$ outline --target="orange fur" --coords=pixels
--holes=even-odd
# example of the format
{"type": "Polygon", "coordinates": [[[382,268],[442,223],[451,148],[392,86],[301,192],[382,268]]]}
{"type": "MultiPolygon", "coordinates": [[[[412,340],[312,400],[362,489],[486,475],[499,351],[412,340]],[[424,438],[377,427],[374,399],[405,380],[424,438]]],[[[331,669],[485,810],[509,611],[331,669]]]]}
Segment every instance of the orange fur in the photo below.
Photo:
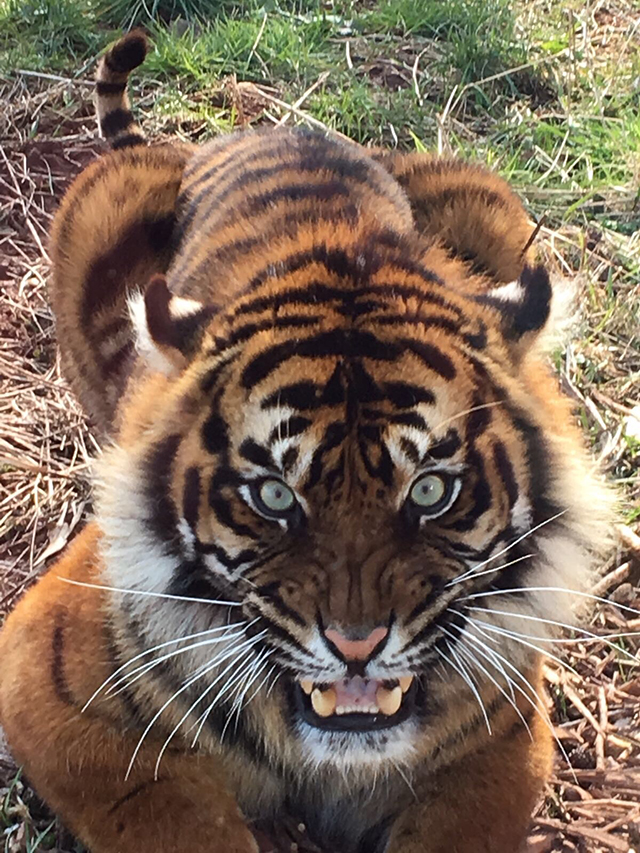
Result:
{"type": "Polygon", "coordinates": [[[0,636],[0,723],[33,785],[94,853],[255,852],[250,825],[290,814],[306,823],[316,841],[345,853],[516,853],[549,769],[553,750],[541,697],[541,659],[534,642],[550,638],[542,620],[570,620],[571,596],[544,591],[546,587],[579,588],[588,576],[588,551],[602,539],[601,489],[590,481],[580,437],[536,341],[547,320],[551,288],[544,269],[532,267],[529,218],[505,182],[479,167],[415,154],[376,152],[300,131],[233,134],[198,150],[183,146],[143,147],[123,87],[143,48],[139,33],[117,44],[99,67],[98,110],[105,135],[122,147],[86,170],[68,192],[54,221],[52,297],[65,369],[77,395],[111,442],[99,464],[95,519],[12,613],[0,636]],[[318,684],[325,701],[372,683],[377,703],[410,676],[414,679],[393,715],[376,706],[368,719],[346,708],[319,715],[303,684],[318,684]],[[381,628],[387,640],[365,662],[342,658],[327,639],[344,634],[353,647],[381,628]],[[275,509],[266,504],[262,488],[273,480],[291,504],[275,509]]]}

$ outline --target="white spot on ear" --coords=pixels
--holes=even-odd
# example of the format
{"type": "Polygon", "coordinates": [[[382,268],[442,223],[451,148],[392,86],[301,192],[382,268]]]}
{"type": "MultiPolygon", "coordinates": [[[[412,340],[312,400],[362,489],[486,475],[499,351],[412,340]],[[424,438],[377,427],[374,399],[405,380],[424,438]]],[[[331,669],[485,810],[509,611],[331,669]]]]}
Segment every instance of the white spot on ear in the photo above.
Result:
{"type": "Polygon", "coordinates": [[[169,310],[170,314],[173,319],[178,319],[195,314],[203,308],[202,303],[196,300],[176,296],[172,296],[169,305],[169,310]]]}
{"type": "Polygon", "coordinates": [[[525,295],[525,291],[519,280],[516,280],[500,286],[491,290],[488,295],[491,299],[495,299],[507,303],[517,304],[522,302],[525,295]]]}
{"type": "Polygon", "coordinates": [[[144,297],[143,293],[138,291],[128,297],[127,304],[129,315],[134,332],[134,338],[136,350],[152,370],[168,376],[175,373],[174,365],[163,353],[151,336],[147,321],[144,297]]]}

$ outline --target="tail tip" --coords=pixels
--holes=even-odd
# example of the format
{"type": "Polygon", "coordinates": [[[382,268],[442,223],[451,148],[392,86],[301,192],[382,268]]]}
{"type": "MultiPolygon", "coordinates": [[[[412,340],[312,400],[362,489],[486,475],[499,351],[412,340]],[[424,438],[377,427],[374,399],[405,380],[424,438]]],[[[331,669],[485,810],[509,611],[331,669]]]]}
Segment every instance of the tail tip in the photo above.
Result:
{"type": "Polygon", "coordinates": [[[106,58],[110,70],[117,73],[128,73],[143,63],[149,49],[149,42],[145,33],[142,30],[138,29],[130,32],[117,41],[109,51],[106,58]]]}

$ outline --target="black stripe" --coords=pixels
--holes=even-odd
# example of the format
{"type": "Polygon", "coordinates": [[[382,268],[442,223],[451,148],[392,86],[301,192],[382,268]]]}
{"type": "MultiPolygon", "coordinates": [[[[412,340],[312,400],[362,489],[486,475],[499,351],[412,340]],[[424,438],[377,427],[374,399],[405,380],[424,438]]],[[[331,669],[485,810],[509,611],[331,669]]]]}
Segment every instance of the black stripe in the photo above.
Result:
{"type": "Polygon", "coordinates": [[[258,443],[254,440],[249,438],[243,441],[238,449],[239,455],[248,461],[262,468],[271,469],[275,467],[272,455],[269,449],[258,443]]]}
{"type": "Polygon", "coordinates": [[[479,517],[489,510],[492,505],[492,493],[486,477],[486,470],[483,455],[474,447],[467,452],[467,463],[476,480],[472,490],[471,497],[473,504],[465,516],[449,525],[452,529],[460,532],[469,530],[475,526],[479,517]]]}
{"type": "Polygon", "coordinates": [[[345,424],[339,421],[328,424],[323,440],[314,452],[307,476],[306,487],[311,488],[318,483],[322,475],[322,465],[324,455],[337,446],[345,439],[347,432],[345,424]]]}
{"type": "Polygon", "coordinates": [[[199,469],[193,465],[186,471],[183,492],[183,499],[182,514],[187,524],[192,531],[196,533],[199,517],[199,511],[201,492],[201,479],[199,469]]]}
{"type": "Polygon", "coordinates": [[[282,330],[283,329],[308,328],[318,324],[323,318],[319,315],[290,315],[253,323],[249,323],[234,329],[227,338],[216,338],[216,352],[225,347],[243,342],[264,331],[282,330]]]}
{"type": "Polygon", "coordinates": [[[517,501],[519,491],[515,475],[514,469],[509,458],[504,444],[500,441],[496,439],[493,443],[493,451],[494,461],[497,471],[505,486],[509,500],[509,505],[511,509],[517,501]]]}
{"type": "Polygon", "coordinates": [[[117,108],[112,110],[102,117],[100,121],[101,129],[105,137],[109,138],[127,130],[134,121],[132,113],[129,109],[117,108]]]}
{"type": "Polygon", "coordinates": [[[307,199],[313,199],[323,202],[339,197],[348,197],[349,191],[344,184],[336,180],[330,180],[316,184],[293,184],[276,188],[272,190],[245,198],[240,207],[230,211],[230,216],[235,219],[238,214],[252,216],[257,214],[262,210],[270,207],[279,202],[286,202],[290,203],[307,199]]]}
{"type": "Polygon", "coordinates": [[[117,150],[129,147],[146,144],[146,137],[140,132],[133,132],[122,136],[117,137],[114,141],[110,141],[110,146],[112,150],[117,150]]]}
{"type": "Polygon", "coordinates": [[[308,410],[318,408],[321,404],[320,400],[322,389],[319,384],[307,380],[283,386],[277,391],[272,393],[261,402],[261,409],[277,408],[281,406],[285,407],[288,406],[298,410],[308,410]]]}
{"type": "Polygon", "coordinates": [[[59,610],[56,615],[51,643],[52,652],[51,671],[51,676],[56,696],[60,701],[67,705],[75,705],[76,703],[70,688],[65,674],[64,661],[65,634],[67,617],[66,616],[66,611],[59,610]]]}
{"type": "Polygon", "coordinates": [[[296,436],[303,432],[311,426],[314,421],[302,416],[293,416],[278,423],[272,430],[267,442],[271,447],[277,440],[291,438],[296,436]]]}
{"type": "MultiPolygon", "coordinates": [[[[450,303],[442,295],[430,292],[421,287],[409,285],[398,285],[391,282],[364,285],[357,288],[330,286],[319,279],[308,283],[301,287],[293,287],[278,293],[253,298],[239,305],[234,312],[235,316],[248,313],[260,313],[267,310],[276,311],[283,307],[298,304],[323,305],[332,302],[343,303],[350,306],[356,305],[358,300],[373,296],[384,297],[386,305],[391,300],[418,298],[425,304],[436,305],[452,312],[462,318],[463,312],[459,307],[450,303]]],[[[274,264],[267,268],[270,274],[263,273],[264,279],[281,277],[285,274],[279,262],[277,268],[274,264]]]]}
{"type": "Polygon", "coordinates": [[[405,382],[398,381],[396,382],[387,382],[383,384],[382,389],[385,396],[396,408],[409,408],[421,403],[431,404],[435,403],[435,396],[433,392],[420,386],[405,382]]]}
{"type": "Polygon", "coordinates": [[[460,437],[455,429],[450,428],[442,439],[436,440],[426,453],[423,462],[432,459],[442,459],[449,458],[455,454],[460,448],[462,444],[460,437]]]}
{"type": "Polygon", "coordinates": [[[406,425],[428,433],[429,429],[423,417],[416,412],[404,412],[400,413],[392,414],[388,416],[388,422],[394,424],[406,425]]]}
{"type": "Polygon", "coordinates": [[[420,457],[418,449],[415,443],[410,439],[404,436],[400,436],[400,447],[404,453],[416,467],[420,464],[420,457]]]}
{"type": "Polygon", "coordinates": [[[405,348],[417,356],[425,365],[430,370],[436,373],[445,379],[452,380],[456,377],[457,372],[452,360],[442,351],[433,345],[412,339],[405,338],[398,341],[399,348],[405,348]]]}
{"type": "MultiPolygon", "coordinates": [[[[243,370],[241,381],[243,387],[250,389],[265,379],[283,363],[293,357],[318,359],[326,357],[363,358],[385,361],[395,361],[401,353],[401,346],[394,342],[382,341],[369,331],[337,329],[311,336],[305,339],[288,341],[274,346],[254,357],[243,370]]],[[[423,351],[431,353],[433,363],[438,365],[440,373],[448,378],[453,378],[445,371],[447,362],[452,366],[450,360],[432,347],[411,341],[406,343],[424,359],[423,351]]]]}
{"type": "Polygon", "coordinates": [[[201,428],[201,436],[205,449],[211,454],[220,454],[225,452],[229,446],[228,427],[225,420],[221,417],[217,411],[214,411],[203,424],[201,428]]]}
{"type": "Polygon", "coordinates": [[[175,554],[180,551],[176,538],[178,519],[176,509],[171,494],[173,467],[181,440],[180,434],[172,434],[159,441],[147,455],[143,465],[144,471],[146,511],[146,522],[153,533],[154,537],[165,544],[169,552],[175,554]]]}
{"type": "MultiPolygon", "coordinates": [[[[215,477],[213,477],[210,484],[209,490],[208,501],[209,505],[213,511],[217,521],[231,529],[235,534],[242,537],[246,537],[254,541],[259,540],[259,534],[246,524],[235,520],[232,510],[232,503],[222,495],[215,477]]],[[[206,551],[211,547],[213,553],[218,557],[218,551],[223,555],[220,559],[224,564],[230,566],[233,562],[226,552],[216,546],[206,545],[203,543],[201,547],[206,551]]]]}
{"type": "Polygon", "coordinates": [[[257,594],[267,599],[268,603],[272,606],[284,617],[289,619],[300,627],[307,628],[307,622],[300,614],[284,602],[281,596],[280,591],[281,584],[280,581],[272,581],[257,588],[257,594]]]}
{"type": "Polygon", "coordinates": [[[126,82],[107,82],[98,80],[96,83],[96,91],[99,96],[104,96],[120,94],[124,92],[127,86],[126,82]]]}
{"type": "Polygon", "coordinates": [[[390,315],[378,316],[371,318],[371,322],[381,326],[399,327],[404,325],[421,326],[428,330],[435,328],[439,328],[459,336],[460,329],[459,324],[450,319],[432,315],[408,314],[398,314],[396,315],[390,315]]]}

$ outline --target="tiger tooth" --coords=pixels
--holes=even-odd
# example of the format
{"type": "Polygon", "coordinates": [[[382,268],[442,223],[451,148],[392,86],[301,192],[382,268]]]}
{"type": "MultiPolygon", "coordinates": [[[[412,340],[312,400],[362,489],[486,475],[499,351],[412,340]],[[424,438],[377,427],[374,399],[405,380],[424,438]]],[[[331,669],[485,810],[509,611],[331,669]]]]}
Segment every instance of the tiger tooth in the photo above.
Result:
{"type": "Polygon", "coordinates": [[[337,699],[336,692],[332,687],[322,692],[318,688],[314,688],[311,694],[311,702],[315,713],[322,717],[327,717],[332,715],[336,708],[336,701],[337,699]]]}
{"type": "Polygon", "coordinates": [[[399,685],[390,690],[380,686],[376,693],[376,700],[379,708],[385,715],[390,716],[397,713],[401,705],[403,693],[399,685]]]}
{"type": "Polygon", "coordinates": [[[403,676],[398,679],[399,683],[402,693],[406,693],[409,689],[413,681],[414,676],[403,676]]]}
{"type": "Polygon", "coordinates": [[[314,688],[313,682],[309,680],[302,680],[299,682],[301,688],[306,695],[310,695],[314,688]]]}

